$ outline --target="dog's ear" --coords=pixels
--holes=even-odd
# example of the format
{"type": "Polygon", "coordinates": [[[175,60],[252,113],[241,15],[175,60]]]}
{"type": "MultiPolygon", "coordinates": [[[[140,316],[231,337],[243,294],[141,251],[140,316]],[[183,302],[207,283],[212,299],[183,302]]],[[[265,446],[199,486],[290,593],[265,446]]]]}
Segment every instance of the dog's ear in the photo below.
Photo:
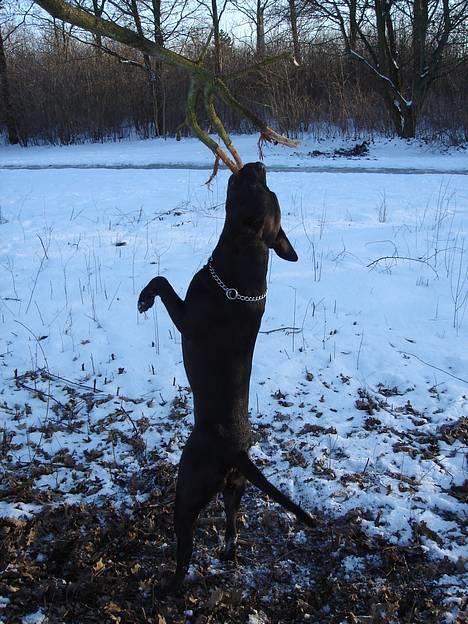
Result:
{"type": "Polygon", "coordinates": [[[297,254],[292,246],[283,229],[282,230],[281,226],[277,236],[272,246],[272,247],[278,256],[285,260],[295,262],[298,260],[297,254]]]}

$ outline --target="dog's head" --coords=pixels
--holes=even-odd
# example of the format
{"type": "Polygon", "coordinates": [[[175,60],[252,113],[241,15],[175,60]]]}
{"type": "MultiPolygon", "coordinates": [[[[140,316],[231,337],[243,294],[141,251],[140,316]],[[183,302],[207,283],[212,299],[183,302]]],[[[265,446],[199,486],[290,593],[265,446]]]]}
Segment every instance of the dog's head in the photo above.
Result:
{"type": "Polygon", "coordinates": [[[226,214],[227,222],[237,230],[240,229],[260,239],[270,248],[274,249],[278,256],[289,261],[297,261],[298,257],[281,226],[281,212],[277,197],[268,187],[266,183],[266,169],[261,162],[246,164],[237,174],[230,177],[227,193],[226,208],[226,214]]]}

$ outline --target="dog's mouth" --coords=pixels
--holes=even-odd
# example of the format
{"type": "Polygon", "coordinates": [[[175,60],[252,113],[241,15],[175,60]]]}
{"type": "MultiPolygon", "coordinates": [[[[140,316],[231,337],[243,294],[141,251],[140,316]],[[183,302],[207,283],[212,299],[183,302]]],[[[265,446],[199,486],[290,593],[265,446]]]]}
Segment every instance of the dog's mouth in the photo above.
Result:
{"type": "Polygon", "coordinates": [[[256,162],[254,163],[248,163],[236,174],[231,175],[228,184],[228,191],[241,185],[253,186],[258,184],[262,185],[265,189],[267,188],[266,179],[266,169],[262,162],[256,162]]]}
{"type": "Polygon", "coordinates": [[[262,162],[258,162],[246,164],[239,172],[238,179],[249,184],[257,184],[259,183],[266,187],[266,169],[262,162]]]}

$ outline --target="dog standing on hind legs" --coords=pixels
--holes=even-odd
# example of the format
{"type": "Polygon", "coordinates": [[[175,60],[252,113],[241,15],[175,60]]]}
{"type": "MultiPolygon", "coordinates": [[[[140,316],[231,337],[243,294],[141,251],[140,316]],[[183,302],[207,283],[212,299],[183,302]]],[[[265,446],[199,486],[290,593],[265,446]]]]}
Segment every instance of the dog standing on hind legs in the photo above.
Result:
{"type": "Polygon", "coordinates": [[[200,512],[218,492],[222,491],[226,516],[226,525],[224,558],[235,558],[236,540],[236,518],[247,479],[308,525],[314,525],[313,518],[270,483],[250,460],[248,453],[251,443],[251,429],[248,417],[249,386],[254,348],[265,306],[267,269],[270,248],[286,261],[297,261],[297,255],[282,228],[280,208],[275,194],[267,188],[265,167],[259,162],[246,165],[230,178],[227,192],[225,225],[208,264],[194,275],[184,301],[180,298],[166,279],[160,276],[153,278],[140,294],[137,307],[141,313],[152,307],[156,296],[160,297],[176,327],[181,332],[184,364],[194,399],[194,428],[182,453],[178,471],[174,519],[177,542],[177,563],[174,575],[164,589],[165,593],[178,590],[185,576],[192,556],[194,526],[200,512]]]}

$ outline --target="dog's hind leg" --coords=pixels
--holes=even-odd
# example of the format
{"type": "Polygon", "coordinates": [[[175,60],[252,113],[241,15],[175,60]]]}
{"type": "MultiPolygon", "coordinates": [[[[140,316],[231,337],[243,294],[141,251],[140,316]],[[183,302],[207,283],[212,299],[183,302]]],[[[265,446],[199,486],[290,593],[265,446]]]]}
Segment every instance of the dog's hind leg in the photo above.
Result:
{"type": "Polygon", "coordinates": [[[227,477],[225,486],[223,492],[223,496],[226,518],[225,548],[220,557],[226,560],[234,560],[236,556],[237,534],[237,515],[240,505],[241,499],[245,490],[246,479],[239,471],[233,470],[227,477]]]}
{"type": "Polygon", "coordinates": [[[210,451],[211,449],[202,448],[194,442],[192,434],[183,452],[179,466],[179,471],[177,483],[174,520],[177,540],[177,560],[175,572],[167,585],[162,588],[162,592],[167,593],[177,591],[180,587],[187,572],[192,555],[194,527],[200,512],[222,487],[225,475],[225,471],[210,451]]]}

